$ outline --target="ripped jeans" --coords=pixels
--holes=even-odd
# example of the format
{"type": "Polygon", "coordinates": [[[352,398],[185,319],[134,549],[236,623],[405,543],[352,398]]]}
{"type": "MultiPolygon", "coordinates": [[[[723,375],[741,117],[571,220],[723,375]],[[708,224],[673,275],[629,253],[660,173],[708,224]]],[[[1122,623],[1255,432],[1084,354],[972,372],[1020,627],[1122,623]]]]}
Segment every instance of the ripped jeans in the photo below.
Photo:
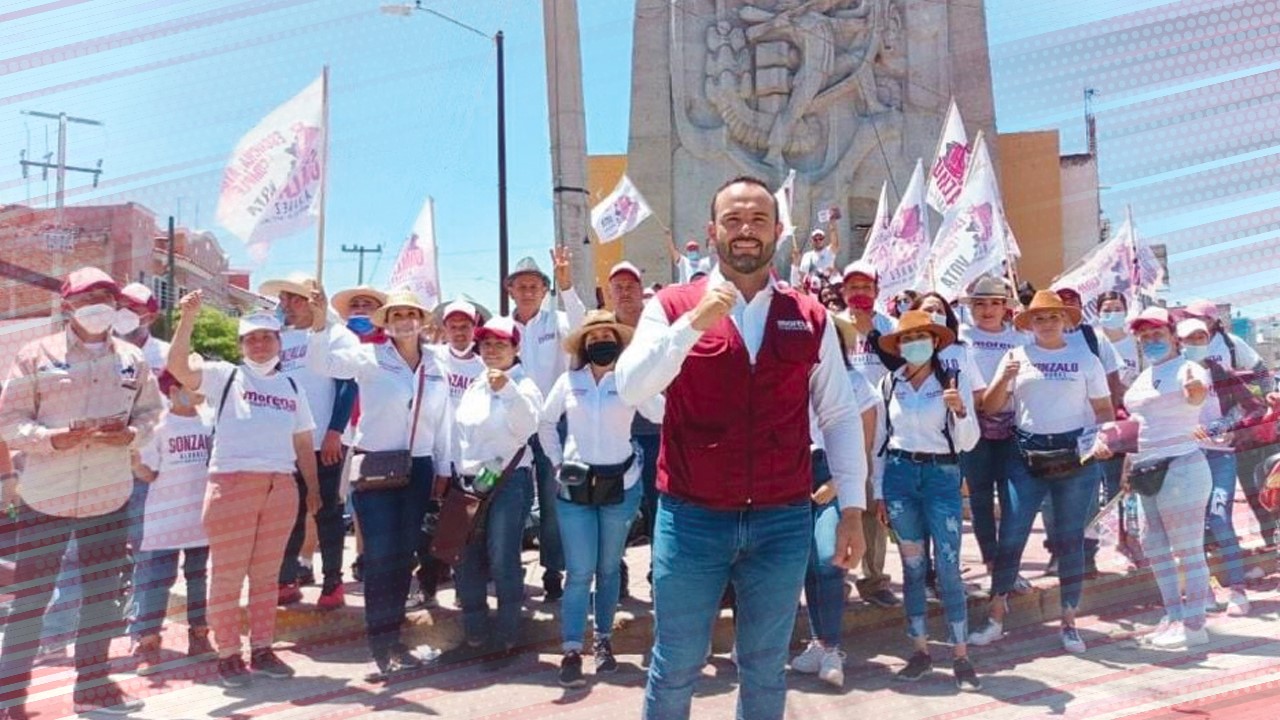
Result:
{"type": "Polygon", "coordinates": [[[938,464],[931,462],[916,462],[890,454],[886,459],[883,483],[883,495],[891,527],[897,536],[903,566],[904,600],[908,635],[915,639],[927,637],[927,618],[925,537],[932,537],[940,595],[949,631],[949,641],[954,644],[964,643],[967,635],[967,614],[966,593],[961,579],[960,556],[962,521],[961,474],[958,464],[938,464]]]}

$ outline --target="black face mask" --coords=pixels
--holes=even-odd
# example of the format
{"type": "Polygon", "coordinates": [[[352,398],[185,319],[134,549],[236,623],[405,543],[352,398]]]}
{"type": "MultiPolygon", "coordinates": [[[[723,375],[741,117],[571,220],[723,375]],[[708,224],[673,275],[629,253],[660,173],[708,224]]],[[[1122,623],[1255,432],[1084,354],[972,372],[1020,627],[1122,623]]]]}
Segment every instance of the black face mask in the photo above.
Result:
{"type": "Polygon", "coordinates": [[[591,364],[602,367],[608,366],[614,363],[621,353],[621,348],[620,343],[613,341],[599,341],[587,346],[585,353],[588,360],[591,364]]]}

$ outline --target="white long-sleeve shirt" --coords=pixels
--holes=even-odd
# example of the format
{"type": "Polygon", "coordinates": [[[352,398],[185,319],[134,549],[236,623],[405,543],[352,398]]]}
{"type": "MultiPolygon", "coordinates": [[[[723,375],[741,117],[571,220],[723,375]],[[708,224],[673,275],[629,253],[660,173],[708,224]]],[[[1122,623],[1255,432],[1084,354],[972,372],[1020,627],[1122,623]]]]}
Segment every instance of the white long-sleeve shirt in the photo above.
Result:
{"type": "MultiPolygon", "coordinates": [[[[483,374],[469,385],[460,399],[455,419],[459,451],[459,471],[465,475],[476,475],[484,465],[500,474],[515,454],[537,430],[543,398],[535,383],[524,371],[520,364],[508,370],[509,381],[495,394],[483,374]]],[[[531,468],[533,453],[527,449],[516,467],[531,468]]]]}
{"type": "Polygon", "coordinates": [[[565,311],[554,310],[554,297],[549,293],[538,313],[526,323],[520,322],[513,314],[512,318],[521,335],[519,356],[525,371],[545,397],[556,380],[568,367],[568,356],[562,345],[564,338],[582,323],[587,310],[574,289],[558,293],[564,300],[565,311]]]}
{"type": "MultiPolygon", "coordinates": [[[[611,465],[623,462],[633,453],[630,430],[633,417],[638,412],[651,422],[661,424],[665,408],[665,398],[660,394],[648,398],[637,407],[626,403],[618,393],[615,373],[609,371],[596,382],[589,367],[568,371],[558,379],[544,403],[538,434],[540,442],[552,464],[558,466],[566,459],[593,465],[611,465]],[[567,431],[565,443],[562,448],[556,426],[561,414],[567,414],[567,431]]],[[[624,475],[624,488],[631,488],[640,479],[640,463],[635,462],[624,475]]]]}
{"type": "MultiPolygon", "coordinates": [[[[943,455],[971,450],[980,438],[980,430],[973,401],[974,394],[972,378],[962,371],[957,377],[957,388],[965,409],[965,416],[960,419],[948,411],[942,397],[944,389],[931,371],[918,389],[906,379],[907,369],[905,365],[893,373],[896,383],[890,378],[883,379],[881,389],[882,397],[892,387],[892,396],[888,402],[889,422],[892,432],[888,439],[888,449],[943,455]],[[951,446],[941,431],[947,427],[951,437],[951,446]]],[[[876,498],[882,497],[882,477],[874,480],[876,498]]]]}
{"type": "MultiPolygon", "coordinates": [[[[292,379],[305,390],[312,415],[314,449],[319,450],[332,419],[337,386],[332,376],[313,370],[309,361],[310,331],[299,329],[287,328],[281,334],[281,372],[292,379]]],[[[327,347],[333,350],[353,348],[360,345],[359,339],[341,323],[329,323],[324,333],[327,338],[327,347]]]]}
{"type": "Polygon", "coordinates": [[[314,372],[331,378],[354,379],[358,385],[361,410],[354,437],[354,447],[364,451],[377,451],[410,449],[414,457],[432,457],[435,467],[442,472],[447,471],[452,460],[450,429],[449,391],[447,381],[434,354],[424,349],[418,368],[411,368],[392,343],[341,345],[332,342],[333,335],[328,333],[312,333],[308,341],[307,364],[314,372]],[[413,447],[409,448],[414,407],[420,375],[422,379],[423,390],[413,447]]]}
{"type": "MultiPolygon", "coordinates": [[[[862,441],[861,419],[833,322],[827,321],[820,341],[819,361],[810,372],[809,383],[811,405],[824,438],[829,466],[837,486],[840,507],[865,509],[867,505],[865,482],[867,467],[862,441]]],[[[679,373],[685,359],[702,334],[691,327],[690,312],[669,323],[661,302],[646,303],[633,340],[618,361],[615,372],[618,391],[625,402],[636,406],[665,390],[679,373]]],[[[739,291],[731,316],[732,321],[743,339],[753,365],[763,340],[769,306],[776,289],[775,281],[771,280],[748,304],[739,291]]],[[[710,273],[707,288],[714,288],[726,282],[718,267],[710,273]]]]}

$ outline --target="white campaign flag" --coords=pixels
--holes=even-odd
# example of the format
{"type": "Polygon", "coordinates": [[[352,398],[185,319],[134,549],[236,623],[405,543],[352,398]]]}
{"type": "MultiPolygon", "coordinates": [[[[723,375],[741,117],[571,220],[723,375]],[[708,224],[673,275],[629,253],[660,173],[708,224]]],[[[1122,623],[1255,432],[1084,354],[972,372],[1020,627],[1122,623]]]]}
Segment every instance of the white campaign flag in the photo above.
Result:
{"type": "Polygon", "coordinates": [[[778,221],[783,227],[782,235],[779,240],[779,244],[788,239],[794,240],[795,228],[792,217],[792,212],[794,197],[794,189],[796,174],[795,170],[790,170],[783,183],[775,193],[778,205],[778,221]]]}
{"type": "MultiPolygon", "coordinates": [[[[914,286],[928,259],[929,239],[925,183],[922,161],[918,160],[908,185],[890,221],[881,229],[878,221],[871,231],[877,233],[869,241],[861,259],[876,266],[879,275],[879,293],[877,302],[883,306],[895,295],[914,286]]],[[[881,201],[886,200],[882,189],[881,201]]]]}
{"type": "Polygon", "coordinates": [[[1130,307],[1135,307],[1133,276],[1134,258],[1131,245],[1124,233],[1117,233],[1104,243],[1096,247],[1071,269],[1053,280],[1049,289],[1056,291],[1069,288],[1079,293],[1087,321],[1094,320],[1096,300],[1102,293],[1114,291],[1125,295],[1130,307]]]}
{"type": "Polygon", "coordinates": [[[408,289],[417,294],[425,307],[432,308],[440,301],[440,294],[434,231],[433,199],[428,196],[413,226],[411,234],[403,246],[392,270],[389,285],[392,290],[408,289]]]}
{"type": "Polygon", "coordinates": [[[319,212],[326,138],[324,123],[324,78],[323,74],[300,93],[273,111],[242,138],[235,148],[223,174],[217,211],[217,222],[248,244],[252,254],[259,258],[265,257],[267,247],[273,240],[309,227],[319,212]]]}
{"type": "Polygon", "coordinates": [[[1123,236],[1131,248],[1133,255],[1133,281],[1136,286],[1135,291],[1154,297],[1155,291],[1167,288],[1164,269],[1152,247],[1138,231],[1133,221],[1131,208],[1126,207],[1126,219],[1116,236],[1123,236]]]}
{"type": "Polygon", "coordinates": [[[916,283],[917,288],[933,289],[950,301],[958,299],[969,284],[984,274],[1000,274],[1007,255],[1005,238],[1011,237],[998,193],[994,170],[981,133],[975,142],[972,166],[958,201],[944,217],[929,254],[929,261],[923,264],[916,283]]]}
{"type": "Polygon", "coordinates": [[[627,176],[623,175],[617,186],[602,202],[592,209],[590,215],[591,223],[601,243],[611,242],[632,231],[653,213],[642,196],[627,176]]]}
{"type": "Polygon", "coordinates": [[[865,261],[874,262],[872,258],[882,252],[880,248],[887,242],[887,234],[891,220],[888,206],[887,181],[882,186],[872,224],[868,229],[864,242],[864,250],[860,259],[865,261]]]}
{"type": "Polygon", "coordinates": [[[953,97],[950,104],[937,149],[936,155],[929,172],[928,195],[928,204],[941,214],[946,214],[958,201],[964,185],[972,157],[972,148],[968,143],[966,132],[957,106],[953,97]]]}

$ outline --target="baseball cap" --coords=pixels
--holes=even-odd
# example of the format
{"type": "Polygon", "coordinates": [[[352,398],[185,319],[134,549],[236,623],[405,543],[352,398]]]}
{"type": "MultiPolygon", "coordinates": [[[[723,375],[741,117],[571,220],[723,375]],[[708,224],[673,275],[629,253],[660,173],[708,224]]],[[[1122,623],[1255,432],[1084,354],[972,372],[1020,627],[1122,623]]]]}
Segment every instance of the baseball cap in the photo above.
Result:
{"type": "Polygon", "coordinates": [[[488,337],[508,341],[517,346],[519,345],[521,333],[511,317],[493,317],[480,328],[475,331],[474,338],[477,343],[488,337]]]}
{"type": "Polygon", "coordinates": [[[475,322],[479,315],[478,310],[475,305],[464,299],[456,299],[445,306],[440,317],[442,322],[454,315],[461,315],[475,322]]]}
{"type": "Polygon", "coordinates": [[[686,243],[685,247],[686,251],[698,250],[700,247],[698,242],[691,240],[686,243]]]}
{"type": "Polygon", "coordinates": [[[260,330],[267,330],[278,333],[281,331],[281,324],[274,314],[262,312],[256,312],[241,318],[238,327],[238,337],[243,337],[248,334],[260,330]]]}
{"type": "Polygon", "coordinates": [[[821,237],[825,238],[825,232],[819,228],[815,228],[810,234],[810,239],[821,237]]]}
{"type": "Polygon", "coordinates": [[[874,281],[878,282],[878,271],[872,263],[863,260],[859,260],[846,265],[842,274],[842,280],[847,281],[852,275],[862,275],[874,281]]]}
{"type": "Polygon", "coordinates": [[[608,276],[608,280],[612,280],[616,275],[624,273],[633,275],[638,282],[642,282],[642,274],[638,267],[627,261],[622,261],[613,266],[608,276]]]}
{"type": "Polygon", "coordinates": [[[1129,328],[1131,332],[1135,332],[1145,326],[1160,326],[1167,327],[1172,329],[1173,325],[1172,320],[1166,308],[1153,306],[1145,309],[1129,323],[1129,328]]]}
{"type": "Polygon", "coordinates": [[[151,290],[146,286],[140,283],[134,282],[123,287],[120,292],[121,299],[132,305],[144,307],[146,312],[158,312],[159,309],[158,302],[151,290]]]}
{"type": "Polygon", "coordinates": [[[94,267],[84,267],[69,273],[64,280],[60,292],[62,298],[67,298],[73,295],[80,294],[96,289],[102,288],[110,290],[114,294],[119,295],[120,287],[117,282],[101,269],[94,267]]]}
{"type": "Polygon", "coordinates": [[[1206,299],[1198,299],[1189,303],[1184,310],[1186,314],[1192,316],[1211,322],[1217,321],[1220,316],[1220,311],[1216,303],[1206,299]]]}
{"type": "Polygon", "coordinates": [[[1198,318],[1187,318],[1177,323],[1176,330],[1177,336],[1181,339],[1185,339],[1198,332],[1202,331],[1208,334],[1209,330],[1208,325],[1202,320],[1198,318]]]}

